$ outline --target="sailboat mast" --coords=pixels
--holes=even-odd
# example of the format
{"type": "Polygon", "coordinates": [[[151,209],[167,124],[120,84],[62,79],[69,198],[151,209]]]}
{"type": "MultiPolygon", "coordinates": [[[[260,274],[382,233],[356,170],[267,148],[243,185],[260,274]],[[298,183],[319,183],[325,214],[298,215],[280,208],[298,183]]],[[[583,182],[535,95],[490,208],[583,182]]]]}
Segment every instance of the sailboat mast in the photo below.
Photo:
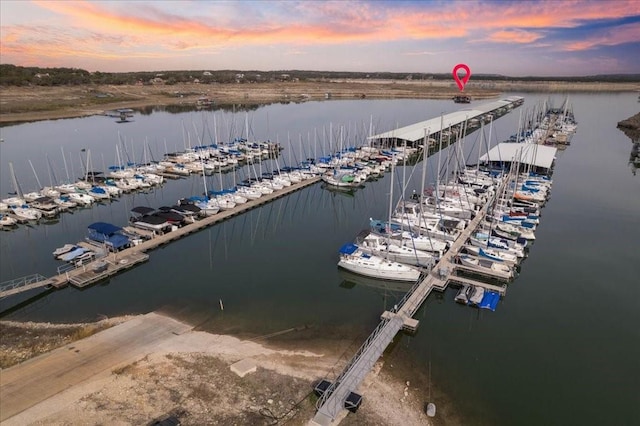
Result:
{"type": "Polygon", "coordinates": [[[429,130],[425,129],[424,139],[423,146],[423,162],[422,169],[421,190],[419,200],[422,209],[423,200],[426,175],[427,162],[428,158],[428,140],[429,130]]]}
{"type": "Polygon", "coordinates": [[[28,161],[36,179],[37,185],[38,183],[38,188],[42,188],[42,186],[31,160],[28,160],[28,161]]]}
{"type": "Polygon", "coordinates": [[[53,168],[51,164],[50,158],[49,158],[48,154],[45,154],[48,166],[49,177],[50,181],[50,185],[53,189],[54,185],[54,181],[55,183],[56,186],[57,184],[57,180],[54,173],[53,168]]]}
{"type": "Polygon", "coordinates": [[[65,170],[67,178],[67,182],[70,183],[70,178],[68,169],[67,165],[66,158],[63,147],[61,145],[61,151],[63,159],[65,170]]]}
{"type": "Polygon", "coordinates": [[[18,198],[22,199],[23,195],[20,187],[18,183],[16,178],[15,173],[12,162],[9,162],[10,175],[11,175],[14,191],[16,194],[18,198]]]}
{"type": "Polygon", "coordinates": [[[442,151],[443,133],[442,135],[443,129],[443,116],[441,115],[440,133],[439,138],[439,143],[438,162],[436,172],[436,192],[435,190],[436,198],[436,206],[439,210],[439,199],[440,175],[441,159],[442,151]]]}
{"type": "Polygon", "coordinates": [[[204,165],[204,163],[201,158],[200,163],[201,161],[201,166],[203,178],[204,190],[205,196],[207,199],[209,198],[207,188],[206,179],[206,175],[204,165]]]}
{"type": "Polygon", "coordinates": [[[406,183],[406,168],[407,170],[406,163],[406,140],[404,140],[403,145],[403,170],[402,185],[401,187],[402,191],[401,196],[404,200],[405,195],[406,183]]]}
{"type": "Polygon", "coordinates": [[[391,235],[391,220],[393,204],[393,186],[394,180],[395,158],[395,154],[392,154],[390,182],[389,206],[388,219],[388,229],[386,233],[387,235],[387,252],[388,250],[390,237],[391,235]]]}

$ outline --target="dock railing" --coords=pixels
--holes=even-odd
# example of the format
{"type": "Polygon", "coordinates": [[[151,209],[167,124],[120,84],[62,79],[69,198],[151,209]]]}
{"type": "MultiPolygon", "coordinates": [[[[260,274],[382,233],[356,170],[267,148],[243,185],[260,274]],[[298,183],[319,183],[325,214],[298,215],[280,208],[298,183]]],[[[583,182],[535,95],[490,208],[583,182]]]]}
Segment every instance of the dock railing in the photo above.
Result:
{"type": "Polygon", "coordinates": [[[35,283],[45,281],[47,278],[38,273],[30,275],[10,280],[0,283],[0,293],[14,289],[20,287],[26,286],[35,283]]]}
{"type": "Polygon", "coordinates": [[[363,354],[376,338],[389,321],[389,319],[383,319],[360,347],[347,365],[343,368],[342,372],[332,383],[326,390],[322,396],[316,401],[316,408],[319,409],[331,395],[344,377],[349,374],[353,367],[363,354]]]}
{"type": "Polygon", "coordinates": [[[429,272],[422,272],[418,279],[415,283],[397,304],[395,304],[393,309],[389,310],[393,313],[398,313],[402,308],[407,301],[415,292],[421,285],[424,280],[427,276],[429,272]]]}

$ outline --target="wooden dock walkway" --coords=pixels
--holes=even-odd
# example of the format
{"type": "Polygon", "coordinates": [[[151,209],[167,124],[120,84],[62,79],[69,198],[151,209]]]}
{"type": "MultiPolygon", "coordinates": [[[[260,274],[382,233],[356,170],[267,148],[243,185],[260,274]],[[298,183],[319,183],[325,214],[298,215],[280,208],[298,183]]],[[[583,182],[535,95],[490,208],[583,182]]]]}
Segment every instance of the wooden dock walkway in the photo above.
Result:
{"type": "Polygon", "coordinates": [[[482,287],[486,290],[497,292],[500,296],[504,296],[506,293],[506,285],[500,286],[494,285],[480,281],[454,275],[450,275],[446,278],[448,282],[453,282],[461,284],[466,284],[478,287],[482,287]]]}
{"type": "MultiPolygon", "coordinates": [[[[16,294],[25,291],[48,286],[59,288],[71,284],[79,288],[84,287],[112,276],[148,260],[149,256],[146,252],[167,244],[203,229],[239,215],[250,210],[264,205],[297,191],[315,184],[320,181],[320,177],[314,177],[262,196],[254,200],[250,200],[231,209],[222,211],[214,215],[206,217],[183,226],[174,231],[155,236],[139,244],[115,253],[104,252],[101,256],[97,255],[94,259],[75,268],[63,271],[54,276],[48,278],[40,276],[38,280],[20,285],[4,286],[0,289],[0,298],[16,294]],[[100,272],[95,272],[94,268],[98,266],[99,262],[107,262],[106,269],[100,272]]],[[[100,248],[84,241],[79,244],[99,254],[100,248]]],[[[142,230],[139,234],[145,234],[142,230]]]]}
{"type": "MultiPolygon", "coordinates": [[[[493,202],[493,197],[479,210],[474,218],[462,232],[432,270],[425,272],[411,289],[392,311],[386,311],[382,313],[380,323],[354,356],[347,366],[316,402],[317,412],[309,424],[313,425],[328,426],[345,410],[345,403],[348,397],[356,392],[361,383],[397,333],[402,329],[416,331],[419,323],[413,316],[428,297],[432,290],[444,291],[450,281],[456,281],[457,277],[453,274],[457,266],[453,261],[463,246],[485,217],[489,207],[493,202]]],[[[500,295],[504,294],[505,289],[501,288],[500,295]]],[[[478,285],[485,284],[478,281],[478,285]]],[[[499,189],[496,194],[500,193],[499,189]]]]}
{"type": "Polygon", "coordinates": [[[149,255],[145,253],[135,252],[130,252],[125,254],[115,253],[111,256],[107,256],[82,266],[67,273],[67,281],[76,287],[81,288],[106,279],[145,261],[149,260],[149,255]],[[105,265],[104,270],[98,271],[95,270],[99,263],[105,265]]]}

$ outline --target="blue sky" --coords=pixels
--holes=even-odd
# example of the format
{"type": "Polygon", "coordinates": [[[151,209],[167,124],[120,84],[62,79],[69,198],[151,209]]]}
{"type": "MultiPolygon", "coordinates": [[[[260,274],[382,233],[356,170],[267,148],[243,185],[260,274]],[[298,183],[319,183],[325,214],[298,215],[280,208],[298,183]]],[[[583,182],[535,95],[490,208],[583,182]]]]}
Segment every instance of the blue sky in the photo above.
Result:
{"type": "Polygon", "coordinates": [[[1,0],[0,5],[0,62],[29,66],[55,66],[76,67],[94,71],[150,71],[187,69],[202,70],[233,69],[266,71],[292,69],[341,71],[446,73],[457,63],[467,63],[474,74],[484,73],[517,76],[533,75],[546,76],[640,73],[640,1],[537,1],[266,1],[25,1],[1,0]]]}

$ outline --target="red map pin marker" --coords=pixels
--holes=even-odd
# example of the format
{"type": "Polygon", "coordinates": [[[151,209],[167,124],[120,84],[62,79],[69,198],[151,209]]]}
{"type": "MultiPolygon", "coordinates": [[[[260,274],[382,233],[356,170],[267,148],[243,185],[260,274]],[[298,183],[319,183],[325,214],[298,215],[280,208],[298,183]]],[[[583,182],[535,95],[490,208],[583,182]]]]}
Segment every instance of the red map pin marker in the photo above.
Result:
{"type": "Polygon", "coordinates": [[[469,79],[471,75],[470,68],[465,64],[457,64],[453,69],[453,76],[456,83],[460,91],[463,91],[465,86],[469,79]],[[467,73],[461,77],[458,76],[458,71],[462,69],[467,73]]]}

